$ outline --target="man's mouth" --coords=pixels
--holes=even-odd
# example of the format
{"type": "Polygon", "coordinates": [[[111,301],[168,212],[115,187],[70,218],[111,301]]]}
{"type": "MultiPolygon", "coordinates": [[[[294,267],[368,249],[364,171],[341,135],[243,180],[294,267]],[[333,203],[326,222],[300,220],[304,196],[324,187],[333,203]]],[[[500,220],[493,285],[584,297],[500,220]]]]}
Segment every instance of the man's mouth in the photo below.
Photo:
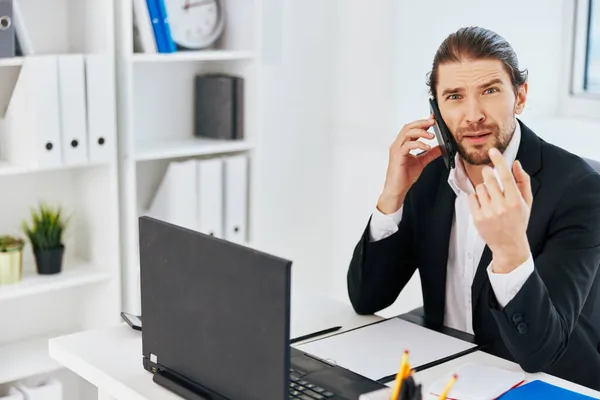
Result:
{"type": "Polygon", "coordinates": [[[490,134],[490,132],[482,131],[480,132],[471,133],[464,135],[467,137],[475,137],[486,136],[490,134]]]}
{"type": "Polygon", "coordinates": [[[485,141],[489,137],[491,133],[489,132],[476,132],[474,133],[470,133],[465,135],[465,138],[468,142],[473,143],[480,143],[485,141]]]}

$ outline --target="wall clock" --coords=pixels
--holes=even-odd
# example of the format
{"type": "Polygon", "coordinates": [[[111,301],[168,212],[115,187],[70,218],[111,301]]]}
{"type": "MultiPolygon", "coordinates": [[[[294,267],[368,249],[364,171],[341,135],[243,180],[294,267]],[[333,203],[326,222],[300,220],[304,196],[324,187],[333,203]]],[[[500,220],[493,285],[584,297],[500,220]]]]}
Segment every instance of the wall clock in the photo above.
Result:
{"type": "Polygon", "coordinates": [[[224,4],[223,0],[164,0],[166,11],[167,9],[168,19],[172,38],[175,44],[183,48],[196,50],[210,47],[219,38],[223,31],[224,27],[224,4]]]}

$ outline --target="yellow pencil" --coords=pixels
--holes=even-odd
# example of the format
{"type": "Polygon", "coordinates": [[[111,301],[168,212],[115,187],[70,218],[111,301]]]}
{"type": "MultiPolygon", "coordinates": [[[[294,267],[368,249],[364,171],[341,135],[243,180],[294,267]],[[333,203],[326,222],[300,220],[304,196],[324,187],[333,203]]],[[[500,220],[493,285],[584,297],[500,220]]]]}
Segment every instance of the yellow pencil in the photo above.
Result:
{"type": "Polygon", "coordinates": [[[411,369],[410,364],[411,363],[407,362],[404,367],[404,371],[402,376],[402,380],[404,380],[408,378],[411,374],[411,369]]]}
{"type": "Polygon", "coordinates": [[[448,394],[458,377],[457,374],[453,374],[450,380],[446,386],[444,390],[441,395],[440,394],[439,400],[446,400],[446,398],[448,394]]]}
{"type": "Polygon", "coordinates": [[[407,366],[408,366],[408,352],[406,349],[403,354],[401,364],[398,372],[396,375],[395,387],[393,393],[392,400],[397,400],[400,392],[402,381],[404,378],[405,371],[407,366]]]}

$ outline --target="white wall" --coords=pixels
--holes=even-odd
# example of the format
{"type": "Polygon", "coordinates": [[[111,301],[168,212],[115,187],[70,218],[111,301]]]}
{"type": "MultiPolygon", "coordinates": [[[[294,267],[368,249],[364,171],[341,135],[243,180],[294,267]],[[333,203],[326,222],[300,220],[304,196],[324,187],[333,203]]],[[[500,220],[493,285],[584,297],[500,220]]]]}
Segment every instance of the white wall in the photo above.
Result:
{"type": "Polygon", "coordinates": [[[271,0],[264,3],[271,9],[265,15],[264,64],[261,91],[263,112],[261,140],[257,147],[261,153],[255,203],[257,217],[253,223],[256,228],[255,237],[251,239],[254,246],[293,261],[293,282],[304,286],[309,285],[325,291],[331,283],[332,250],[331,184],[332,170],[330,120],[334,92],[332,87],[335,62],[335,31],[331,23],[335,21],[334,4],[317,0],[271,0]]]}
{"type": "MultiPolygon", "coordinates": [[[[426,74],[430,69],[434,53],[441,42],[449,33],[467,25],[479,25],[492,29],[506,38],[515,47],[521,66],[529,69],[529,98],[523,119],[541,136],[582,155],[595,156],[594,147],[589,145],[591,131],[600,132],[600,123],[575,120],[556,119],[561,77],[563,0],[509,0],[501,2],[483,2],[476,0],[445,1],[441,0],[423,2],[413,1],[380,0],[376,2],[356,0],[339,0],[337,16],[339,26],[332,121],[333,173],[333,265],[332,274],[334,294],[347,301],[346,272],[353,248],[359,238],[381,190],[387,164],[388,147],[404,123],[428,116],[426,74]]],[[[421,304],[420,284],[416,275],[398,300],[386,313],[394,314],[411,309],[421,304]]]]}

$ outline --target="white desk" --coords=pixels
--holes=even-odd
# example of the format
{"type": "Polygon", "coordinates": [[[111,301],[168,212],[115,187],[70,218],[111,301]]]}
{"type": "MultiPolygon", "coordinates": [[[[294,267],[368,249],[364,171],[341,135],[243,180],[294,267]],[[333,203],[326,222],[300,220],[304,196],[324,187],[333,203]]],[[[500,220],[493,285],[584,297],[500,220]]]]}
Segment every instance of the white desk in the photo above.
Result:
{"type": "MultiPolygon", "coordinates": [[[[51,339],[49,343],[49,352],[51,357],[98,388],[98,398],[105,400],[111,399],[136,400],[181,400],[180,397],[152,382],[152,374],[142,368],[142,347],[141,332],[135,331],[125,324],[121,324],[112,328],[88,331],[51,339]]],[[[291,334],[292,338],[336,326],[343,326],[342,331],[368,324],[383,319],[377,316],[360,316],[355,314],[352,308],[341,302],[305,291],[292,291],[291,334]]]]}
{"type": "MultiPolygon", "coordinates": [[[[50,340],[49,347],[51,357],[98,388],[98,399],[154,400],[182,400],[178,396],[154,383],[151,374],[143,369],[141,333],[133,330],[128,325],[122,324],[112,328],[82,332],[50,340]]],[[[382,319],[377,316],[357,316],[350,306],[329,298],[303,291],[295,291],[292,296],[291,338],[339,325],[343,326],[342,331],[351,329],[382,319]]],[[[476,352],[463,357],[418,373],[414,376],[423,386],[425,394],[429,385],[441,377],[456,370],[462,363],[475,362],[517,371],[522,369],[516,364],[483,352],[476,352]]],[[[546,374],[527,374],[528,380],[538,379],[600,399],[600,393],[546,374]]],[[[435,396],[425,395],[423,399],[435,399],[435,396]]]]}

